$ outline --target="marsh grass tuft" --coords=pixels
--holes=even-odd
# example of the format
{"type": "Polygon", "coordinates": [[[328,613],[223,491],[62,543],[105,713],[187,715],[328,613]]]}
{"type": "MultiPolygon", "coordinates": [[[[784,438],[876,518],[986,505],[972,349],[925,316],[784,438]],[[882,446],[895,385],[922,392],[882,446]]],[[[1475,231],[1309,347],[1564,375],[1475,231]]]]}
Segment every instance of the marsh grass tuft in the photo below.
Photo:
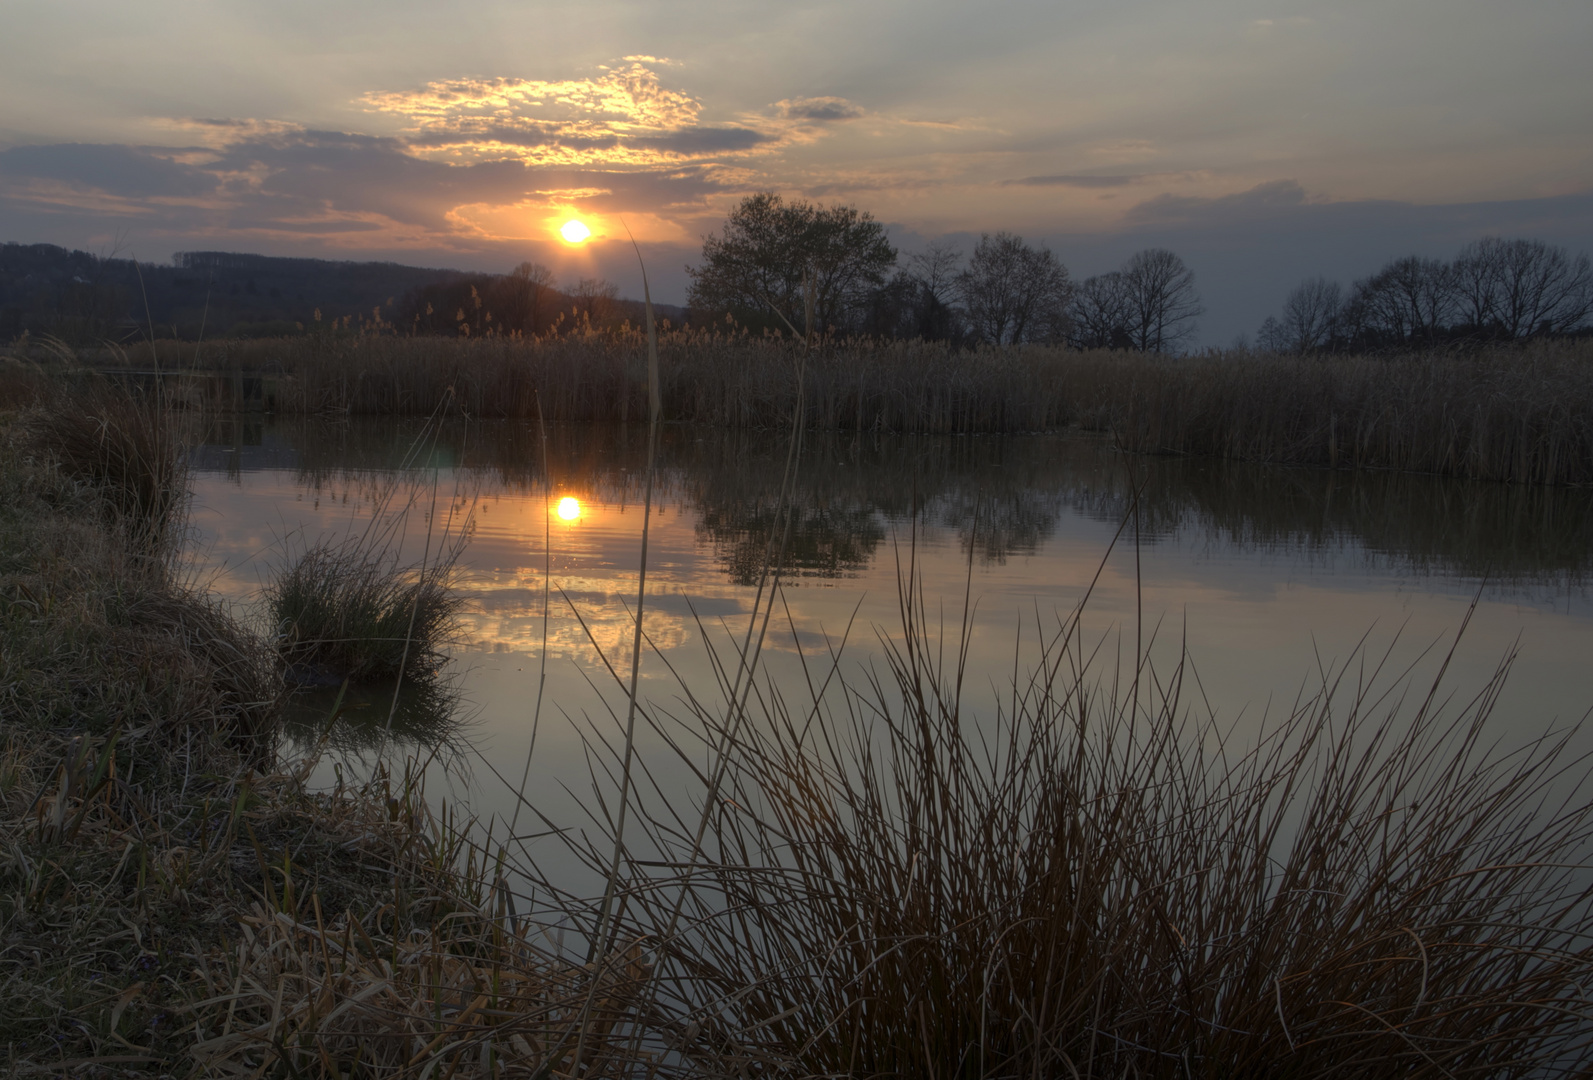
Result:
{"type": "Polygon", "coordinates": [[[266,596],[280,657],[289,669],[290,681],[309,682],[318,678],[366,680],[400,677],[411,683],[433,680],[445,657],[443,650],[453,633],[462,598],[452,589],[455,555],[445,554],[433,564],[410,568],[399,565],[396,555],[384,549],[373,550],[360,537],[311,545],[289,563],[267,586],[266,596]]]}
{"type": "MultiPolygon", "coordinates": [[[[1453,702],[1443,674],[1384,671],[1388,658],[1353,656],[1247,748],[1231,744],[1183,698],[1193,673],[1138,668],[1122,683],[1099,671],[1076,616],[1048,627],[1013,679],[977,708],[960,680],[971,630],[934,633],[910,570],[902,587],[902,625],[885,639],[884,670],[809,669],[808,696],[796,701],[765,679],[750,724],[708,704],[700,688],[680,694],[684,714],[647,713],[713,795],[706,843],[692,837],[693,808],[665,798],[647,807],[618,891],[627,899],[623,936],[654,942],[660,951],[658,1017],[636,1018],[647,1039],[680,1054],[686,1073],[721,1075],[752,1066],[794,1076],[1220,1076],[1405,1077],[1581,1075],[1593,1059],[1593,805],[1570,731],[1497,752],[1490,718],[1509,660],[1467,700],[1453,702]],[[699,765],[704,749],[724,748],[722,791],[699,765]]],[[[603,868],[604,841],[575,846],[594,871],[603,868]]]]}

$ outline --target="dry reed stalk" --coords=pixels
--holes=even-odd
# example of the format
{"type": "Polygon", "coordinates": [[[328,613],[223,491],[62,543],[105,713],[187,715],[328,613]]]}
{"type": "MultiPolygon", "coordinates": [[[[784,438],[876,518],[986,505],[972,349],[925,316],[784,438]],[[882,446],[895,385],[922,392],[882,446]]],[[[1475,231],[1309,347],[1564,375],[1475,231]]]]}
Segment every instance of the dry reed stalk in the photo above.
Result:
{"type": "Polygon", "coordinates": [[[659,361],[656,330],[645,268],[638,246],[636,251],[643,276],[648,357],[649,422],[637,595],[621,762],[619,803],[613,827],[613,849],[588,951],[587,963],[596,969],[576,1025],[572,1075],[581,1070],[595,1013],[594,1006],[615,953],[616,928],[613,907],[616,901],[620,867],[625,857],[625,830],[630,807],[635,739],[635,724],[638,708],[637,692],[641,659],[648,547],[659,432],[662,416],[659,361]]]}

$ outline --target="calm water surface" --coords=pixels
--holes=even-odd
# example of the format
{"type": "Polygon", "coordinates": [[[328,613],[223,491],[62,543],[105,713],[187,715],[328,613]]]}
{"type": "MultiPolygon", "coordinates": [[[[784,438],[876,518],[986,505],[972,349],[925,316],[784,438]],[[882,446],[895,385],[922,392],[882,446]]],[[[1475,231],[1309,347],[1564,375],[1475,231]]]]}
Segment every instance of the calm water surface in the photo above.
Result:
{"type": "MultiPolygon", "coordinates": [[[[1468,698],[1513,647],[1520,655],[1496,714],[1504,738],[1525,737],[1580,718],[1593,702],[1593,491],[1536,490],[1408,476],[1262,467],[1195,459],[1126,458],[1097,440],[1063,437],[867,439],[809,435],[798,471],[785,603],[772,629],[766,661],[777,680],[800,680],[799,647],[815,656],[852,626],[844,662],[852,671],[879,658],[878,634],[897,626],[898,568],[915,558],[929,605],[956,624],[967,588],[975,603],[968,685],[976,704],[1011,677],[1016,637],[1075,609],[1093,580],[1084,627],[1112,655],[1133,656],[1137,610],[1163,670],[1186,648],[1211,711],[1243,736],[1361,644],[1404,665],[1448,648],[1474,600],[1478,605],[1449,679],[1457,698],[1468,698]],[[1134,487],[1142,488],[1136,547],[1131,511],[1134,487]]],[[[223,424],[195,454],[197,558],[218,591],[258,610],[258,588],[288,550],[318,537],[348,535],[382,511],[413,560],[442,534],[472,519],[474,534],[461,559],[465,633],[452,665],[461,737],[472,748],[444,781],[480,815],[507,814],[513,800],[493,770],[518,782],[530,741],[541,651],[545,521],[551,520],[552,586],[546,693],[527,791],[556,820],[590,789],[580,729],[614,738],[623,699],[571,607],[610,657],[628,660],[641,528],[645,435],[639,430],[563,426],[548,433],[552,500],[577,499],[578,516],[549,519],[539,441],[529,425],[462,422],[428,434],[421,425],[373,420],[321,425],[265,422],[223,424]]],[[[743,632],[778,501],[787,440],[781,435],[668,428],[663,440],[649,550],[646,629],[657,652],[643,658],[641,695],[667,708],[681,698],[680,678],[700,694],[712,692],[706,645],[743,632]]],[[[357,715],[344,744],[358,744],[360,727],[357,715]]],[[[386,717],[385,697],[363,715],[386,717]]]]}

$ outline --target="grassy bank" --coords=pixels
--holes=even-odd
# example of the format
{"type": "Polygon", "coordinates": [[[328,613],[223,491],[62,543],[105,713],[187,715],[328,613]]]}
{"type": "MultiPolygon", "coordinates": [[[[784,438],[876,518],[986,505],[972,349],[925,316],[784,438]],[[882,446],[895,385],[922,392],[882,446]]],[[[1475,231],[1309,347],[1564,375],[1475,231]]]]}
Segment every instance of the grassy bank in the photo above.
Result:
{"type": "MultiPolygon", "coordinates": [[[[1442,353],[1306,357],[1221,351],[1183,358],[1031,347],[961,351],[926,343],[837,343],[810,356],[802,380],[808,424],[845,431],[984,433],[1055,430],[1074,426],[1108,433],[1126,449],[1148,453],[1203,454],[1282,463],[1405,470],[1520,483],[1593,484],[1593,342],[1580,340],[1442,353]]],[[[344,337],[218,343],[182,357],[198,366],[272,373],[271,406],[291,414],[329,411],[376,415],[428,415],[440,406],[481,417],[532,417],[539,402],[546,420],[640,420],[646,408],[644,347],[640,335],[547,340],[344,337]]],[[[668,420],[734,427],[781,427],[793,414],[797,384],[795,347],[778,340],[674,332],[661,335],[661,373],[668,420]]],[[[126,362],[148,368],[153,359],[137,350],[126,362]]],[[[231,382],[219,379],[211,390],[225,393],[231,382]]]]}
{"type": "MultiPolygon", "coordinates": [[[[581,1007],[591,981],[528,941],[525,929],[495,910],[494,868],[464,841],[470,825],[432,814],[417,773],[377,771],[367,782],[313,790],[308,783],[317,755],[287,757],[278,735],[283,686],[269,646],[224,608],[191,587],[180,572],[183,484],[172,417],[156,403],[99,390],[83,395],[51,387],[43,407],[0,417],[0,1073],[45,1076],[530,1076],[550,1055],[527,1041],[581,1007]]],[[[584,1012],[594,1045],[606,1045],[594,1027],[612,1012],[607,1004],[584,1012]]],[[[602,1003],[623,994],[624,977],[608,977],[602,1003]]]]}

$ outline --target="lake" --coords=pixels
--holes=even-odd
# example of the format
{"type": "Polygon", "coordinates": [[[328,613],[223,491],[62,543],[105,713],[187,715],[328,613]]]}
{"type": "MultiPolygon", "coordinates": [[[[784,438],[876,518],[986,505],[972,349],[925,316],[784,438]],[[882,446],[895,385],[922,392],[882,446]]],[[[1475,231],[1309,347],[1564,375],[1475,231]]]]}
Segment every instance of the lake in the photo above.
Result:
{"type": "MultiPolygon", "coordinates": [[[[1593,703],[1593,491],[1463,482],[1406,474],[1271,467],[1206,459],[1122,455],[1101,439],[1078,436],[903,438],[808,433],[797,463],[783,590],[765,643],[764,670],[792,695],[846,637],[840,664],[854,676],[882,660],[881,638],[899,626],[899,582],[909,567],[953,649],[967,596],[971,616],[964,699],[986,709],[1012,678],[1014,658],[1085,599],[1084,634],[1102,676],[1131,667],[1137,640],[1165,673],[1186,653],[1199,681],[1187,680],[1184,699],[1242,741],[1320,682],[1320,672],[1361,656],[1397,671],[1415,663],[1423,693],[1474,603],[1477,607],[1448,671],[1447,691],[1466,701],[1514,648],[1520,652],[1494,716],[1506,743],[1578,721],[1593,703]]],[[[378,515],[411,562],[471,525],[458,565],[467,605],[449,669],[456,751],[432,784],[485,820],[510,816],[531,740],[545,634],[547,682],[526,789],[530,803],[556,821],[571,821],[592,790],[582,734],[616,740],[626,699],[597,652],[628,673],[643,512],[646,431],[570,424],[547,431],[547,471],[535,426],[519,422],[283,421],[221,421],[192,453],[194,562],[203,580],[262,619],[258,592],[273,568],[308,541],[362,531],[378,515]],[[543,629],[545,535],[551,540],[550,614],[543,629]]],[[[784,434],[667,427],[662,436],[649,541],[640,697],[675,713],[685,692],[715,696],[709,646],[725,655],[742,637],[778,516],[789,439],[784,434]]],[[[338,729],[344,768],[378,743],[392,702],[390,687],[362,692],[338,729]]],[[[404,696],[393,727],[404,739],[426,741],[436,703],[404,696]]],[[[687,780],[654,738],[638,744],[664,787],[687,780]]],[[[331,710],[324,692],[300,702],[301,736],[331,710]]]]}

